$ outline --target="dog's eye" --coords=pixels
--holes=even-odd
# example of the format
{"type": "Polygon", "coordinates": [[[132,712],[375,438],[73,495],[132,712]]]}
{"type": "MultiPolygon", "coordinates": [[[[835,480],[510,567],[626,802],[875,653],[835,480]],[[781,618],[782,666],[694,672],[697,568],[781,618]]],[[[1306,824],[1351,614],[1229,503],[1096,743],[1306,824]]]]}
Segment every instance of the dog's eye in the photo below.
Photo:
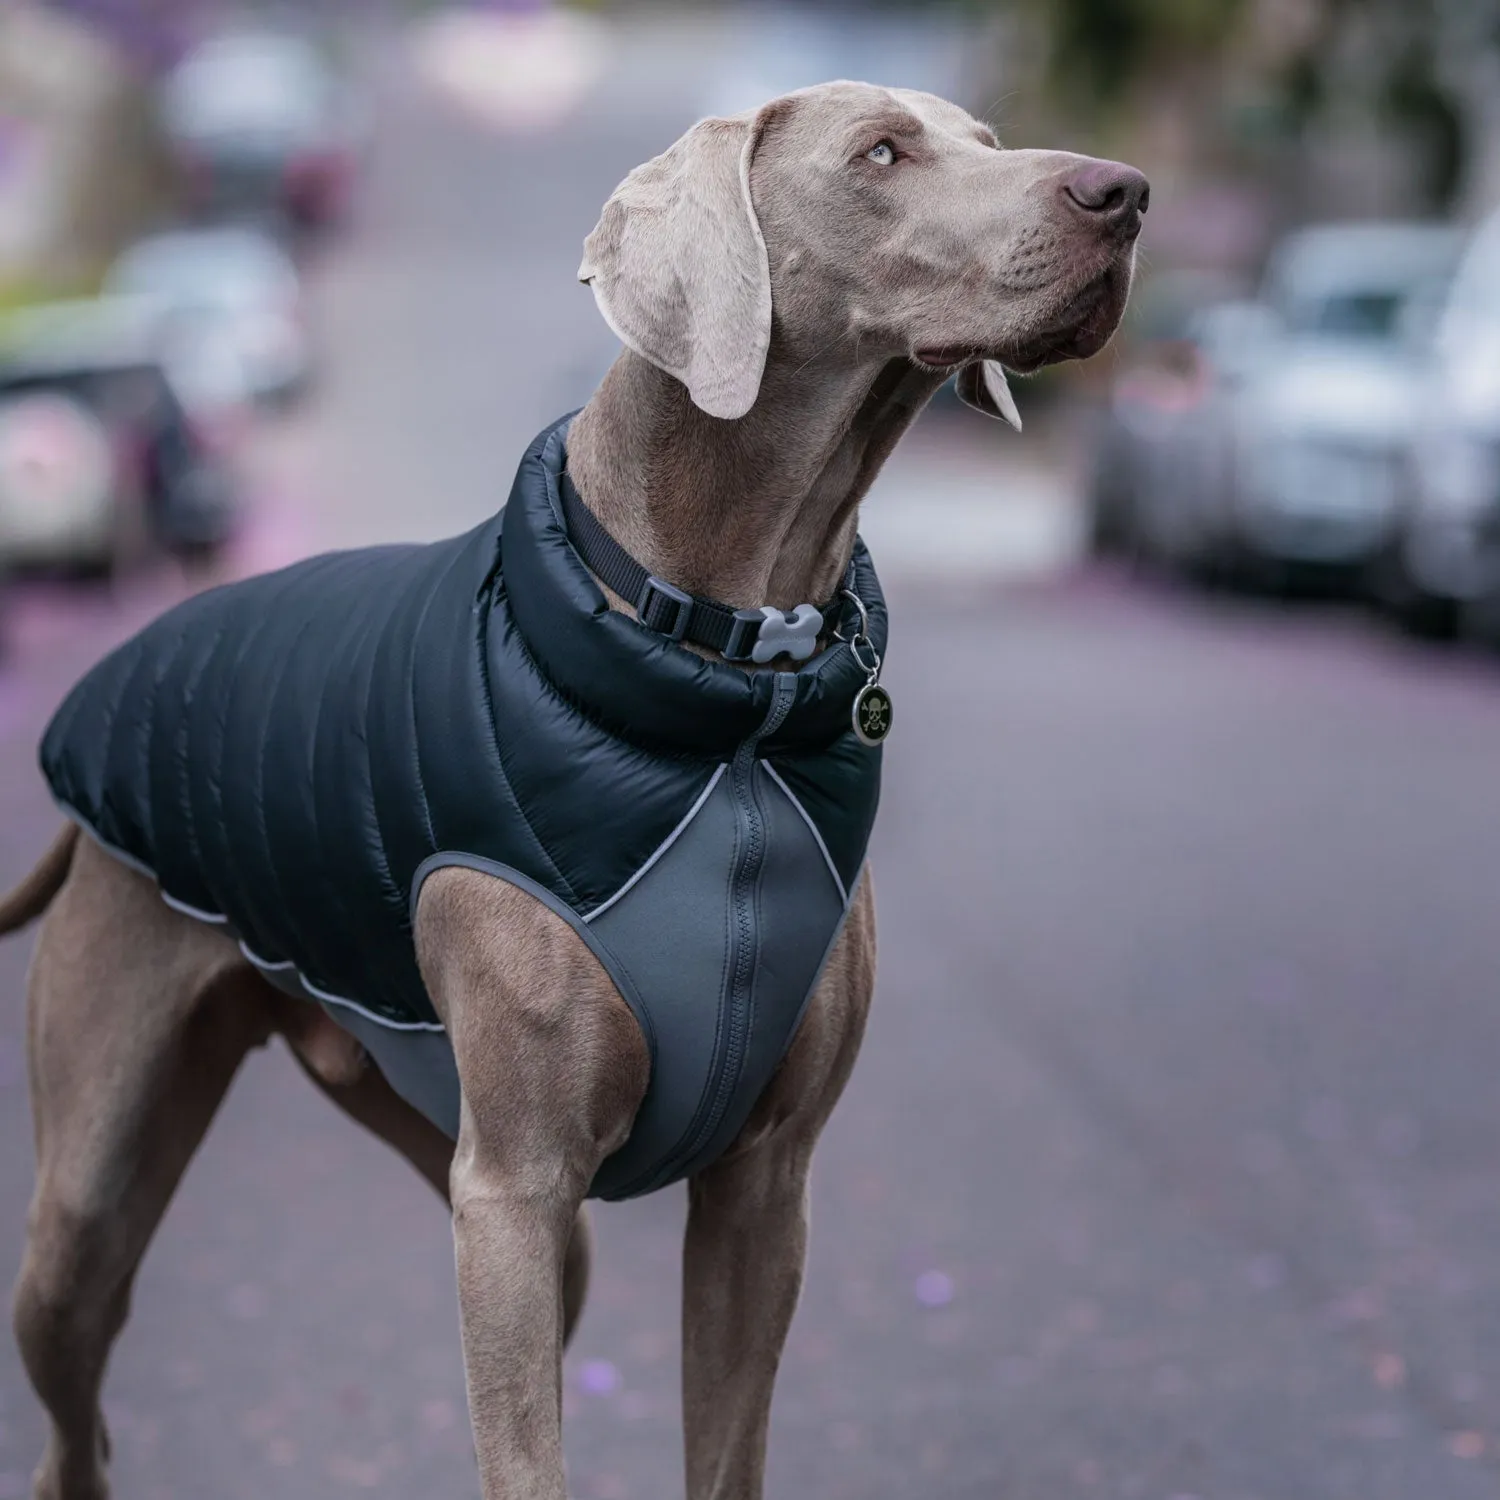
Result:
{"type": "Polygon", "coordinates": [[[882,140],[869,150],[866,154],[867,159],[881,166],[892,166],[896,160],[897,154],[893,144],[887,140],[882,140]]]}

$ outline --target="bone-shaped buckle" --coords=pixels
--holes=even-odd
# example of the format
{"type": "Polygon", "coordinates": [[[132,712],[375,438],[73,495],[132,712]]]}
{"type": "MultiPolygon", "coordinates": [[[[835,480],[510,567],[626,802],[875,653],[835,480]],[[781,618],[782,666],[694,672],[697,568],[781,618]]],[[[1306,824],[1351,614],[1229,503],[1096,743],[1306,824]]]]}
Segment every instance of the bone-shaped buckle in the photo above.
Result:
{"type": "Polygon", "coordinates": [[[823,613],[814,604],[799,604],[789,615],[771,606],[763,606],[760,611],[763,618],[750,658],[755,664],[764,664],[783,654],[799,661],[805,660],[815,653],[818,638],[824,626],[823,613]]]}

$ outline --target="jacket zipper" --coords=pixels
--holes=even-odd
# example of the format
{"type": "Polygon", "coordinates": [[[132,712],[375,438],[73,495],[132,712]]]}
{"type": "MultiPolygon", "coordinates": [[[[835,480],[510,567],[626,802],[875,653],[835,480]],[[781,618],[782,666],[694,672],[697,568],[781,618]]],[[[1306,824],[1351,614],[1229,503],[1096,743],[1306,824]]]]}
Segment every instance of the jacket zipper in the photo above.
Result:
{"type": "Polygon", "coordinates": [[[712,1092],[701,1105],[689,1130],[688,1145],[676,1152],[658,1180],[679,1175],[682,1164],[691,1163],[713,1138],[721,1124],[737,1087],[747,1045],[756,952],[754,909],[756,889],[764,859],[766,839],[764,816],[753,792],[757,745],[782,725],[795,700],[796,674],[777,672],[771,706],[760,728],[737,748],[727,777],[735,804],[737,829],[736,854],[731,876],[731,973],[712,1092]]]}

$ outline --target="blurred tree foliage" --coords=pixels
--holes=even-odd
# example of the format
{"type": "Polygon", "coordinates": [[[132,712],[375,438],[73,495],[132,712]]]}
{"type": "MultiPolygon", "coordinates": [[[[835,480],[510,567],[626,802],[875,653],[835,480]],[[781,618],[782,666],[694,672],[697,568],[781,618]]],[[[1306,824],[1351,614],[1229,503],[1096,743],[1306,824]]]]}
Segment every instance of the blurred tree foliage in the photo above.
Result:
{"type": "Polygon", "coordinates": [[[1095,106],[1108,106],[1123,100],[1162,67],[1216,57],[1234,33],[1247,0],[1026,0],[1041,16],[1050,31],[1052,84],[1066,95],[1095,106]]]}
{"type": "MultiPolygon", "coordinates": [[[[1071,113],[1096,125],[1139,106],[1144,90],[1167,87],[1206,97],[1257,99],[1258,109],[1242,111],[1240,121],[1257,118],[1263,141],[1267,131],[1289,147],[1332,111],[1358,111],[1373,127],[1403,139],[1421,158],[1420,179],[1435,211],[1449,207],[1463,179],[1478,122],[1473,61],[1478,53],[1500,54],[1500,0],[1304,0],[1290,5],[1269,0],[1014,0],[1046,37],[1051,92],[1071,113]],[[1293,33],[1293,39],[1277,41],[1278,26],[1293,33]]],[[[1233,122],[1204,118],[1205,146],[1235,144],[1233,122]],[[1215,126],[1223,126],[1224,141],[1213,142],[1215,126]]]]}
{"type": "Polygon", "coordinates": [[[1473,147],[1467,62],[1478,52],[1500,48],[1500,0],[1320,0],[1316,22],[1301,47],[1288,58],[1278,77],[1281,101],[1293,129],[1303,127],[1340,102],[1356,101],[1377,122],[1405,139],[1422,157],[1430,208],[1440,210],[1452,204],[1473,147]]]}

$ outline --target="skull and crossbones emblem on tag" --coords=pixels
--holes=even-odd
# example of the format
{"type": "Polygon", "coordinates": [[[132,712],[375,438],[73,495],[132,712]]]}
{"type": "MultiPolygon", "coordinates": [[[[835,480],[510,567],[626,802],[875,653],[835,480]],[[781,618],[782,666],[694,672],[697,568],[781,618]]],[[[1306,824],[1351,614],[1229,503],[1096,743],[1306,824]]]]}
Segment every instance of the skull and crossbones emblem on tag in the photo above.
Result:
{"type": "Polygon", "coordinates": [[[888,735],[891,727],[893,714],[891,698],[887,691],[875,682],[866,685],[856,697],[853,712],[853,725],[856,735],[862,743],[871,746],[879,745],[888,735]]]}

